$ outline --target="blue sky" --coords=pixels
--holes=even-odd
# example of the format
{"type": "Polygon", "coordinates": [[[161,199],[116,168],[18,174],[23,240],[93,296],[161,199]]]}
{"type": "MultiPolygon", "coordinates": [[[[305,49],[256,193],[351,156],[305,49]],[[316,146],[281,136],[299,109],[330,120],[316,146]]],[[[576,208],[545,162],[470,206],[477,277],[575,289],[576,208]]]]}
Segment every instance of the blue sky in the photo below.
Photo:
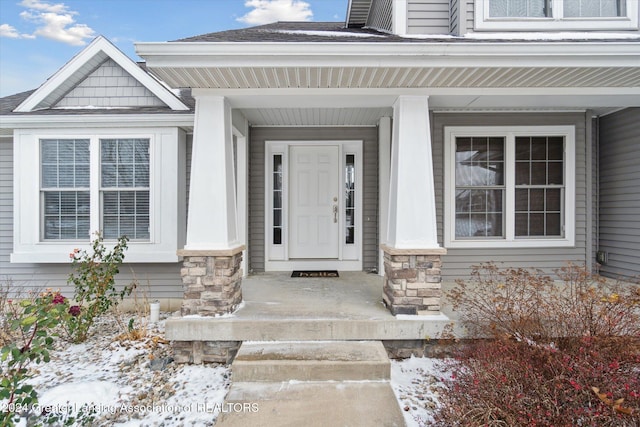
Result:
{"type": "Polygon", "coordinates": [[[61,0],[0,0],[0,97],[36,88],[68,61],[96,36],[103,35],[133,59],[138,60],[134,47],[134,41],[168,41],[195,35],[262,24],[279,20],[310,21],[341,21],[345,19],[348,0],[61,0]]]}

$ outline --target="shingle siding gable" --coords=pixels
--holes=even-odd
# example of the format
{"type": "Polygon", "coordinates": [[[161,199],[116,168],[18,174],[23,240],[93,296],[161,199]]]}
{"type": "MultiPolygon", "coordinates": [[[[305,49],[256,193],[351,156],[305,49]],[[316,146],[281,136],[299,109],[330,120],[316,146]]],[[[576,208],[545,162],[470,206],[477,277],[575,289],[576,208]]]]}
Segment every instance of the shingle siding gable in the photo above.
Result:
{"type": "Polygon", "coordinates": [[[63,108],[88,106],[99,107],[160,107],[166,105],[160,100],[154,94],[115,62],[111,59],[108,59],[86,78],[64,96],[61,100],[57,102],[54,108],[63,108]]]}

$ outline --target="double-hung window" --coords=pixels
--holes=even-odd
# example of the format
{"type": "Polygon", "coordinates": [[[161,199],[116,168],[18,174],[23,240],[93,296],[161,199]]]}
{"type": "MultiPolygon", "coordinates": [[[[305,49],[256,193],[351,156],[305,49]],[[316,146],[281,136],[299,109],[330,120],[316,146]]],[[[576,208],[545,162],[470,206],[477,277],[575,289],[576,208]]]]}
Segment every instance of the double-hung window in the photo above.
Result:
{"type": "Polygon", "coordinates": [[[90,152],[88,139],[42,139],[40,149],[41,157],[41,196],[42,216],[41,227],[43,240],[70,240],[85,239],[89,238],[90,212],[90,152]]]}
{"type": "Polygon", "coordinates": [[[638,29],[638,0],[476,0],[475,5],[475,30],[512,31],[579,30],[630,30],[638,29]]]}
{"type": "Polygon", "coordinates": [[[42,218],[41,233],[43,241],[60,240],[87,240],[91,233],[99,230],[91,230],[91,199],[99,200],[99,228],[104,239],[115,239],[125,235],[131,240],[150,240],[150,149],[149,138],[99,139],[92,144],[90,139],[70,139],[40,139],[41,159],[41,192],[42,218]],[[90,175],[93,170],[95,174],[99,170],[100,178],[99,195],[92,189],[90,175]],[[99,166],[91,163],[91,148],[97,149],[96,142],[99,147],[100,157],[99,166]]]}
{"type": "Polygon", "coordinates": [[[446,127],[445,135],[445,245],[449,247],[516,247],[539,246],[574,246],[575,154],[575,132],[572,126],[535,126],[531,127],[446,127]]]}
{"type": "Polygon", "coordinates": [[[186,175],[185,145],[186,141],[184,133],[176,127],[132,128],[122,129],[101,128],[73,129],[23,129],[15,131],[14,204],[15,212],[13,250],[10,262],[27,262],[60,263],[69,262],[69,252],[77,248],[88,248],[95,232],[100,232],[108,244],[121,236],[127,236],[130,241],[126,256],[127,262],[176,262],[178,258],[176,252],[184,235],[186,219],[185,182],[180,177],[186,175]]]}
{"type": "Polygon", "coordinates": [[[130,138],[126,139],[100,139],[100,146],[101,158],[100,162],[101,174],[101,214],[102,232],[105,238],[112,239],[123,235],[136,240],[145,240],[150,238],[150,229],[149,202],[150,198],[149,175],[149,140],[144,138],[130,138]]]}

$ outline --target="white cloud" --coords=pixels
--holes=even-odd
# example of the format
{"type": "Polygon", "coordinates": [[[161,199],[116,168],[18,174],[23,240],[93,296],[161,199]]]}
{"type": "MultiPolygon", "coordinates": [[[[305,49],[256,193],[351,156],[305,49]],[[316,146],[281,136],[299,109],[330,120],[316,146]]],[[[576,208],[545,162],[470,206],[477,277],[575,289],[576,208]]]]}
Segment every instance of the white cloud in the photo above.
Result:
{"type": "Polygon", "coordinates": [[[20,38],[32,39],[36,37],[30,34],[25,34],[19,33],[16,28],[8,24],[0,24],[0,37],[13,38],[15,39],[20,38]]]}
{"type": "Polygon", "coordinates": [[[11,25],[7,24],[1,24],[0,27],[0,37],[15,38],[19,38],[20,36],[19,32],[13,27],[11,25]]]}
{"type": "Polygon", "coordinates": [[[74,18],[78,13],[70,10],[64,3],[57,3],[53,4],[40,0],[22,0],[20,5],[28,9],[20,13],[20,17],[24,20],[36,24],[36,28],[32,34],[20,34],[13,26],[6,24],[0,25],[0,36],[14,38],[35,38],[39,36],[75,46],[85,45],[87,40],[95,36],[95,31],[85,24],[77,24],[74,18]]]}
{"type": "Polygon", "coordinates": [[[68,13],[68,7],[62,3],[58,4],[54,4],[52,5],[48,3],[44,2],[40,0],[22,0],[21,5],[29,9],[41,11],[46,12],[50,12],[58,14],[61,13],[68,13]]]}
{"type": "Polygon", "coordinates": [[[39,21],[43,24],[33,34],[72,45],[86,45],[86,39],[93,38],[95,33],[93,29],[84,24],[79,24],[73,25],[75,21],[70,14],[58,14],[47,12],[39,15],[39,21]]]}
{"type": "Polygon", "coordinates": [[[299,0],[248,0],[244,2],[246,7],[254,8],[249,12],[236,20],[244,23],[254,25],[260,25],[278,21],[310,21],[314,15],[310,8],[310,4],[305,1],[299,0]]]}

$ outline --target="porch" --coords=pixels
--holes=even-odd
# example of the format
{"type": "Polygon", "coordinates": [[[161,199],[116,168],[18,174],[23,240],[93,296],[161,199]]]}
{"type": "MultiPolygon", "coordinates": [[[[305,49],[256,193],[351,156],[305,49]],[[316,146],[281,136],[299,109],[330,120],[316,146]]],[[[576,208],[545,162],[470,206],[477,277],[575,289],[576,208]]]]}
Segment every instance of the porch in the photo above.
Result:
{"type": "Polygon", "coordinates": [[[166,322],[166,338],[174,342],[177,357],[196,363],[211,361],[230,361],[242,341],[349,341],[376,340],[401,342],[423,340],[437,336],[450,321],[448,315],[442,314],[416,316],[392,315],[382,302],[383,277],[363,272],[340,272],[339,278],[291,278],[289,272],[275,272],[250,275],[242,280],[243,303],[233,314],[216,317],[192,316],[173,317],[166,322]]]}

